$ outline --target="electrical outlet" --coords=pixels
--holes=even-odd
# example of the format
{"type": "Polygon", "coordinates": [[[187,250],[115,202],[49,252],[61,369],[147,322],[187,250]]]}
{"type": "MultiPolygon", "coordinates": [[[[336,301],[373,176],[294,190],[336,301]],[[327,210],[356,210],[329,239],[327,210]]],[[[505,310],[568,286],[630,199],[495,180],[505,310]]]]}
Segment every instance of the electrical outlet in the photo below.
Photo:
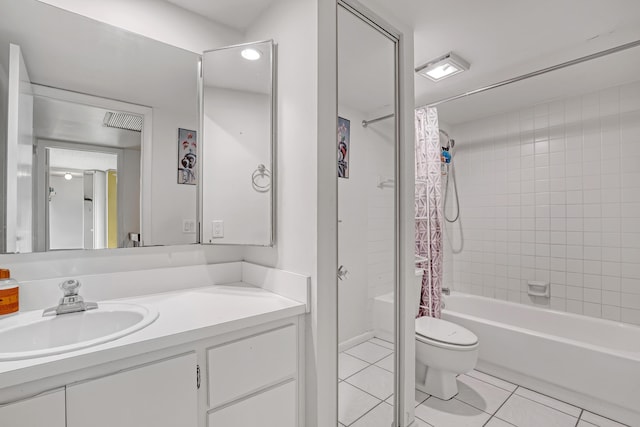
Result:
{"type": "Polygon", "coordinates": [[[182,232],[186,234],[191,233],[195,233],[196,231],[196,225],[194,220],[183,220],[183,225],[182,232]]]}
{"type": "Polygon", "coordinates": [[[212,237],[215,238],[223,238],[224,236],[224,222],[221,220],[214,220],[216,221],[212,221],[212,237]]]}

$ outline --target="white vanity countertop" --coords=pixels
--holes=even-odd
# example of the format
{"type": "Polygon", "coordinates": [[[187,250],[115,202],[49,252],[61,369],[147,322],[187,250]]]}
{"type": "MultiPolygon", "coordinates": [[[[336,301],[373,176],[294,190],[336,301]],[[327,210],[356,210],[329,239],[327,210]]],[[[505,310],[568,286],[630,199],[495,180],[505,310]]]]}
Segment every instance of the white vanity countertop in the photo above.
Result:
{"type": "Polygon", "coordinates": [[[57,355],[23,360],[0,362],[0,388],[9,387],[114,361],[235,331],[306,313],[305,304],[245,283],[240,282],[223,285],[217,285],[172,292],[120,299],[118,301],[154,306],[160,313],[158,319],[146,328],[116,340],[92,347],[57,355]]]}

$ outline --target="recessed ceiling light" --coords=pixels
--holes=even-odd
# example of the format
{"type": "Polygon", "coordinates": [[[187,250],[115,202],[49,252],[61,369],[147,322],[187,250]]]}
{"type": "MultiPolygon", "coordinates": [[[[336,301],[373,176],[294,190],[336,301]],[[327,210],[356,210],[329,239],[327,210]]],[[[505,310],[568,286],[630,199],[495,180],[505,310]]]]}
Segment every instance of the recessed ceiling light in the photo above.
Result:
{"type": "Polygon", "coordinates": [[[247,48],[241,51],[241,53],[242,57],[248,60],[254,61],[260,59],[262,55],[262,54],[259,50],[252,48],[247,48]]]}
{"type": "Polygon", "coordinates": [[[73,176],[72,175],[72,174],[68,172],[64,174],[64,176],[65,180],[71,180],[73,176]]]}
{"type": "Polygon", "coordinates": [[[430,61],[423,65],[414,69],[416,73],[433,81],[439,81],[443,79],[460,73],[470,68],[470,65],[467,61],[450,52],[445,55],[430,61]]]}

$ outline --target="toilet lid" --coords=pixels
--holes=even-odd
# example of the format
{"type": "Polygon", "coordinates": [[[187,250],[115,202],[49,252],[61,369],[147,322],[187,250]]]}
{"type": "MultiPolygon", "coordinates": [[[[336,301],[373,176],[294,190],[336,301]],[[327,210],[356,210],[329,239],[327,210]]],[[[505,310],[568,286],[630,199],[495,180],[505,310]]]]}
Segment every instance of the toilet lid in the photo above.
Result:
{"type": "Polygon", "coordinates": [[[416,319],[415,324],[416,334],[426,338],[444,343],[463,346],[468,346],[475,345],[478,341],[477,336],[465,328],[459,325],[440,319],[429,317],[421,317],[416,319]]]}

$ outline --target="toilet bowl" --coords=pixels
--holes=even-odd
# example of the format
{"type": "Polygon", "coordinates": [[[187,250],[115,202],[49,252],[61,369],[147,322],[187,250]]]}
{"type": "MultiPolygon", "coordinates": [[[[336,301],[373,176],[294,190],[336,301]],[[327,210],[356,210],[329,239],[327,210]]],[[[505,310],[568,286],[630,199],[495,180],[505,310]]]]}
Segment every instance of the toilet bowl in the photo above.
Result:
{"type": "MultiPolygon", "coordinates": [[[[478,354],[478,339],[475,334],[461,326],[444,320],[430,317],[420,317],[415,320],[416,338],[416,388],[421,391],[444,400],[448,400],[455,396],[458,392],[456,379],[457,375],[471,371],[476,365],[478,354]]],[[[417,308],[419,308],[423,270],[416,270],[417,308]]]]}

